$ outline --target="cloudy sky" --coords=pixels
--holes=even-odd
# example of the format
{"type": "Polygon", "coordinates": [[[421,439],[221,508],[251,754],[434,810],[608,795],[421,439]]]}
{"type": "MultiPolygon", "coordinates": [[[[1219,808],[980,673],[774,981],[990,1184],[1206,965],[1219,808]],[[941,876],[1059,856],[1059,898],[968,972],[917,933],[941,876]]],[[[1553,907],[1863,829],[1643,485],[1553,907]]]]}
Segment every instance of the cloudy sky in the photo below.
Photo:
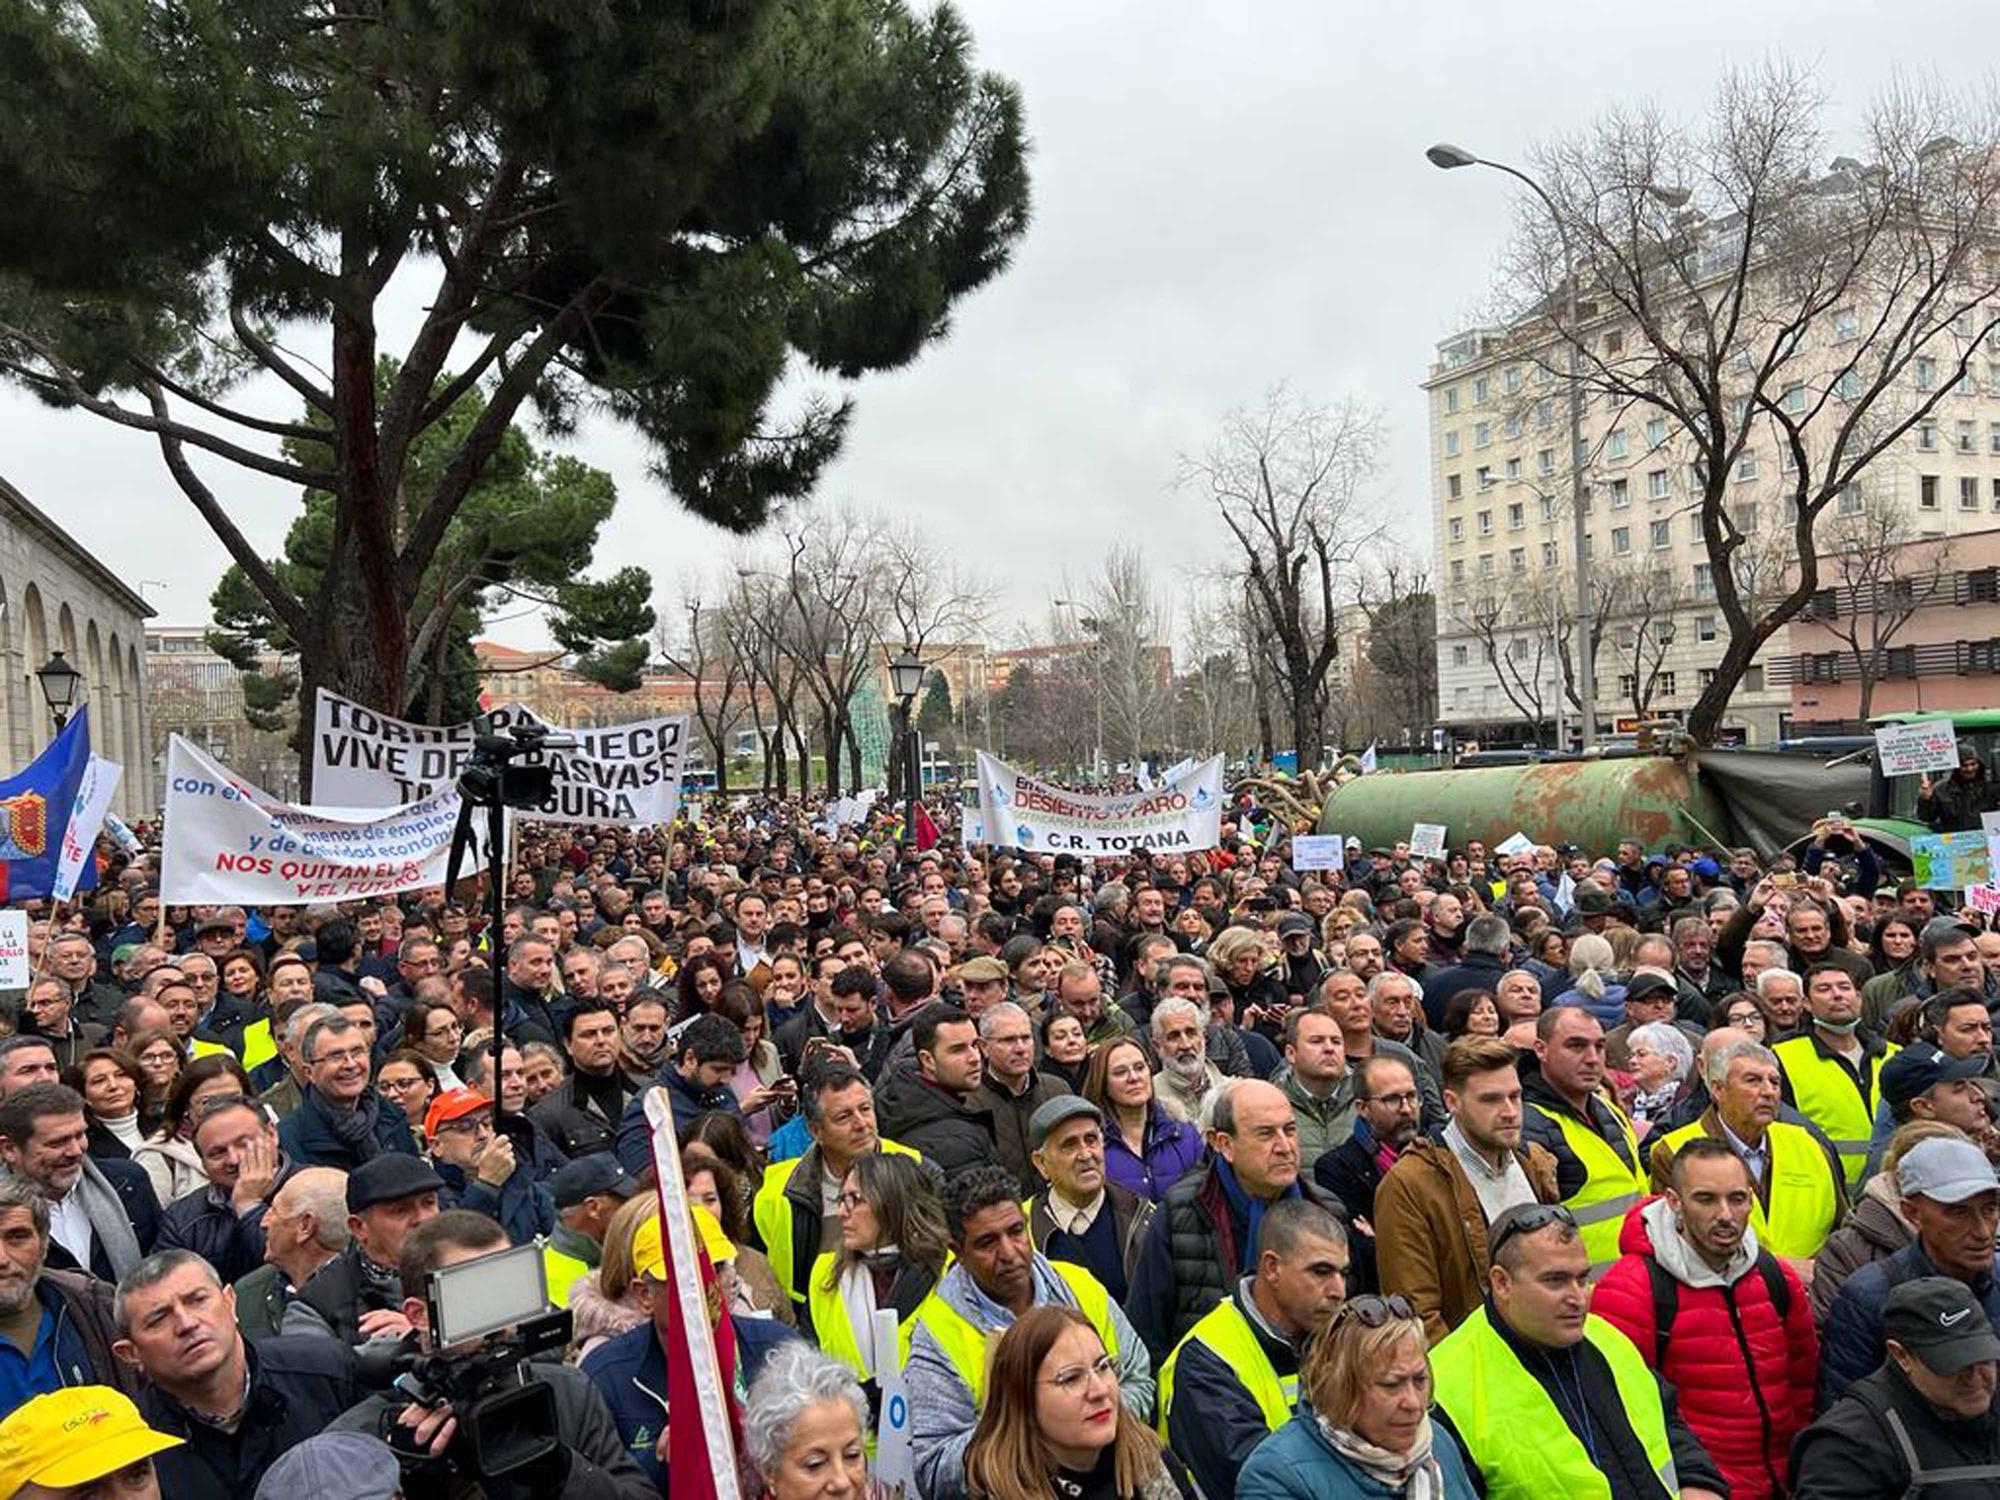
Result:
{"type": "MultiPolygon", "coordinates": [[[[1173,487],[1177,455],[1204,446],[1224,413],[1283,382],[1320,401],[1356,396],[1385,410],[1391,441],[1378,503],[1410,547],[1428,547],[1422,378],[1436,343],[1476,315],[1508,224],[1511,184],[1495,173],[1438,173],[1421,153],[1442,138],[1504,161],[1618,103],[1651,96],[1673,111],[1697,112],[1722,67],[1782,51],[1817,66],[1838,133],[1894,71],[1971,84],[1986,66],[1981,15],[1970,5],[1907,0],[1893,12],[1854,0],[1688,0],[1653,11],[1528,0],[1505,4],[1260,0],[1234,6],[1128,0],[960,0],[988,65],[1022,84],[1034,146],[1035,219],[1010,272],[962,307],[950,338],[902,373],[861,382],[850,444],[821,497],[912,516],[1003,586],[992,634],[1005,638],[1114,542],[1140,543],[1164,584],[1226,551],[1230,539],[1201,499],[1173,487]]],[[[0,471],[149,598],[167,623],[200,622],[225,556],[162,471],[149,440],[0,394],[0,471]]],[[[637,444],[596,425],[575,446],[620,481],[622,501],[598,554],[600,568],[635,562],[652,568],[665,608],[689,571],[721,571],[734,543],[684,514],[646,478],[637,444]]],[[[274,550],[296,505],[283,487],[213,465],[206,471],[254,539],[274,550]]],[[[534,620],[512,620],[491,633],[524,645],[541,639],[534,620]]]]}

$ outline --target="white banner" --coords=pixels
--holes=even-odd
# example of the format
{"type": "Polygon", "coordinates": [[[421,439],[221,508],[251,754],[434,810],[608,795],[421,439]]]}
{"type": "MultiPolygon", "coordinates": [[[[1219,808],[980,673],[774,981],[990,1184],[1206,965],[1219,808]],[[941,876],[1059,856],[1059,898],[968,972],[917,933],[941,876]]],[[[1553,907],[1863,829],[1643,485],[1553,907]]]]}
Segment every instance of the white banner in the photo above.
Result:
{"type": "MultiPolygon", "coordinates": [[[[678,813],[682,775],[690,746],[687,715],[638,720],[618,725],[570,730],[548,724],[524,705],[510,702],[489,711],[494,733],[525,723],[539,724],[577,743],[577,749],[548,751],[544,757],[555,772],[551,798],[527,816],[553,822],[647,826],[671,823],[678,813]]],[[[475,726],[470,722],[444,726],[421,725],[390,717],[320,688],[316,698],[313,745],[313,794],[316,805],[379,808],[420,801],[438,791],[453,788],[473,750],[475,726]]]]}
{"type": "Polygon", "coordinates": [[[909,1404],[901,1362],[894,1354],[900,1342],[899,1317],[893,1308],[881,1308],[874,1313],[874,1349],[892,1351],[886,1363],[877,1360],[875,1376],[880,1395],[876,1450],[873,1479],[888,1500],[899,1500],[916,1492],[909,1404]]]}
{"type": "Polygon", "coordinates": [[[93,755],[88,760],[68,818],[51,888],[52,899],[65,902],[72,898],[86,861],[90,857],[122,773],[120,765],[93,755]]]}
{"type": "Polygon", "coordinates": [[[1412,855],[1422,858],[1444,858],[1446,853],[1447,826],[1425,823],[1415,823],[1410,838],[1410,850],[1412,855]]]}
{"type": "Polygon", "coordinates": [[[461,799],[452,787],[408,806],[388,809],[309,807],[286,803],[253,786],[176,734],[169,741],[160,894],[163,904],[295,904],[359,899],[443,884],[461,799]]]}
{"type": "Polygon", "coordinates": [[[28,951],[29,919],[25,909],[0,910],[0,990],[26,990],[32,977],[28,951]]]}
{"type": "Polygon", "coordinates": [[[1954,770],[1958,763],[1958,750],[1954,726],[1948,719],[1885,725],[1875,730],[1878,768],[1883,776],[1892,776],[1954,770]]]}
{"type": "Polygon", "coordinates": [[[1109,856],[1144,848],[1195,851],[1216,847],[1223,797],[1223,758],[1218,756],[1190,766],[1178,779],[1163,779],[1153,791],[1104,796],[1075,793],[1030,776],[982,751],[976,754],[982,833],[991,845],[1041,852],[1109,856]]]}

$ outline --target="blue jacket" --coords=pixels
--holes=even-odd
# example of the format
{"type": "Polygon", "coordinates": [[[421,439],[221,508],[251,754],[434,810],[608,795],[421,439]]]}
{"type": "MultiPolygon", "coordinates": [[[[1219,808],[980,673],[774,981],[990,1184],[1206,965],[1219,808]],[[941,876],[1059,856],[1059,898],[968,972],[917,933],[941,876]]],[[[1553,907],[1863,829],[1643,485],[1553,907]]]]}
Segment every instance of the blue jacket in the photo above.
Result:
{"type": "Polygon", "coordinates": [[[1548,1008],[1570,1005],[1583,1007],[1608,1030],[1622,1024],[1624,1015],[1625,985],[1607,981],[1601,997],[1593,999],[1573,986],[1547,1001],[1548,1008]]]}
{"type": "MultiPolygon", "coordinates": [[[[668,1494],[665,1464],[657,1457],[655,1446],[667,1420],[665,1358],[654,1325],[649,1320],[599,1346],[583,1359],[580,1368],[604,1400],[629,1454],[662,1496],[668,1494]]],[[[772,1319],[731,1315],[736,1335],[739,1379],[746,1387],[756,1379],[773,1348],[799,1337],[793,1330],[772,1319]]]]}
{"type": "Polygon", "coordinates": [[[332,1130],[327,1107],[312,1088],[306,1088],[300,1106],[285,1117],[279,1127],[280,1144],[288,1160],[299,1166],[329,1166],[351,1171],[376,1154],[397,1151],[414,1157],[420,1153],[405,1116],[394,1102],[378,1095],[379,1110],[373,1131],[377,1152],[361,1157],[332,1130]]]}
{"type": "Polygon", "coordinates": [[[1132,1151],[1117,1128],[1104,1130],[1105,1156],[1104,1168],[1106,1179],[1150,1202],[1160,1203],[1174,1183],[1202,1160],[1206,1148],[1198,1128],[1191,1123],[1174,1119],[1155,1103],[1150,1105],[1144,1140],[1145,1151],[1143,1160],[1132,1151]]]}
{"type": "MultiPolygon", "coordinates": [[[[1924,1251],[1920,1239],[1915,1239],[1889,1257],[1857,1269],[1840,1288],[1822,1331],[1818,1407],[1824,1412],[1853,1382],[1872,1373],[1883,1362],[1885,1351],[1883,1312],[1889,1292],[1907,1280],[1942,1275],[1924,1251]]],[[[2000,1328],[2000,1258],[1996,1257],[1994,1269],[1979,1277],[1970,1287],[1991,1322],[2000,1328]]]]}
{"type": "MultiPolygon", "coordinates": [[[[726,1083],[712,1090],[699,1090],[671,1064],[662,1068],[655,1081],[669,1095],[677,1137],[684,1137],[695,1119],[703,1113],[720,1112],[742,1117],[734,1092],[726,1083]]],[[[615,1153],[622,1167],[637,1177],[652,1167],[651,1129],[643,1108],[649,1089],[643,1089],[631,1098],[618,1125],[615,1153]]]]}
{"type": "Polygon", "coordinates": [[[440,1208],[458,1208],[481,1213],[501,1224],[516,1247],[552,1233],[556,1224],[556,1210],[550,1190],[535,1178],[525,1166],[520,1165],[498,1191],[475,1177],[469,1179],[463,1168],[449,1163],[434,1161],[432,1166],[447,1187],[440,1195],[440,1208]]]}
{"type": "MultiPolygon", "coordinates": [[[[1237,1500],[1371,1500],[1397,1493],[1368,1477],[1335,1452],[1321,1434],[1315,1416],[1304,1410],[1261,1443],[1241,1469],[1235,1493],[1237,1500]]],[[[1476,1495],[1457,1442],[1443,1424],[1433,1421],[1433,1451],[1443,1482],[1440,1500],[1476,1500],[1476,1495]]]]}

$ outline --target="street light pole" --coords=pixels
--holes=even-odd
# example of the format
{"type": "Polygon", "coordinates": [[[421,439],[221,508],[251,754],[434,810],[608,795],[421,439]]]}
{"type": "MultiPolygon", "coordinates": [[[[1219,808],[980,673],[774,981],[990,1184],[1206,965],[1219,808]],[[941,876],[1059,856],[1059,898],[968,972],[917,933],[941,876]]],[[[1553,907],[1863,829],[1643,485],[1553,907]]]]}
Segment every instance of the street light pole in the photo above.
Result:
{"type": "Polygon", "coordinates": [[[900,734],[898,749],[904,783],[905,809],[905,837],[914,844],[917,805],[922,792],[921,757],[914,714],[914,699],[923,686],[925,666],[913,648],[906,646],[889,663],[891,686],[899,698],[900,734]]]}
{"type": "Polygon", "coordinates": [[[35,673],[58,735],[65,729],[77,696],[83,674],[67,661],[64,651],[57,649],[52,654],[48,662],[36,669],[35,673]]]}

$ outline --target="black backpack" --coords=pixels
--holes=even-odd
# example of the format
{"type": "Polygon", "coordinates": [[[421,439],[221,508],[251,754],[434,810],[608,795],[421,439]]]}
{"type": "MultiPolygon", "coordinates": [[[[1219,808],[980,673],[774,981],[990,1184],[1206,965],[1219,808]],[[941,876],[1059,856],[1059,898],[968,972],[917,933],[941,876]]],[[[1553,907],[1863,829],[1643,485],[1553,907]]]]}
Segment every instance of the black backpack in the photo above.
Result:
{"type": "MultiPolygon", "coordinates": [[[[1651,1285],[1655,1323],[1655,1345],[1653,1366],[1656,1371],[1663,1371],[1669,1335],[1677,1314],[1679,1282],[1661,1266],[1655,1257],[1648,1255],[1645,1259],[1651,1285]]],[[[1791,1289],[1776,1258],[1768,1251],[1759,1247],[1755,1268],[1763,1279],[1772,1304],[1782,1324],[1788,1318],[1791,1306],[1791,1289]]]]}

